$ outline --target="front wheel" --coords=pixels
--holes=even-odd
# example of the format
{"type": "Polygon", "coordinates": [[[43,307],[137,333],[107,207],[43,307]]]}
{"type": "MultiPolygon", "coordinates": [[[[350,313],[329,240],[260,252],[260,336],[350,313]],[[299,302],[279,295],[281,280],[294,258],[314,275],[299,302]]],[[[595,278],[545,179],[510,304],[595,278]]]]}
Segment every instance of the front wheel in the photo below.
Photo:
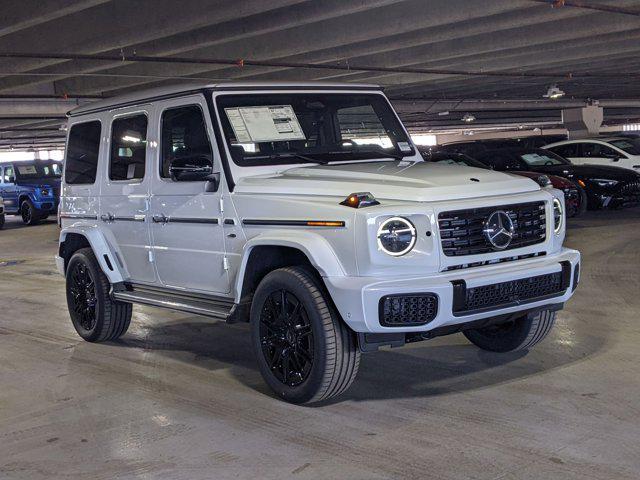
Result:
{"type": "Polygon", "coordinates": [[[22,203],[20,207],[20,212],[23,223],[27,225],[35,225],[39,223],[40,219],[33,203],[29,199],[25,199],[22,203]]]}
{"type": "Polygon", "coordinates": [[[485,327],[477,329],[468,329],[463,332],[467,339],[480,348],[484,350],[503,353],[512,351],[529,349],[544,339],[550,331],[554,324],[556,316],[556,312],[544,310],[532,315],[527,315],[510,322],[485,327]]]}
{"type": "Polygon", "coordinates": [[[262,376],[275,393],[285,400],[294,403],[310,403],[328,399],[344,392],[354,380],[358,370],[360,358],[356,335],[341,320],[318,282],[310,272],[300,267],[287,267],[270,272],[260,283],[252,301],[250,317],[252,342],[262,376]]]}
{"type": "Polygon", "coordinates": [[[5,222],[5,216],[4,214],[0,214],[0,228],[1,230],[4,226],[5,222]]]}

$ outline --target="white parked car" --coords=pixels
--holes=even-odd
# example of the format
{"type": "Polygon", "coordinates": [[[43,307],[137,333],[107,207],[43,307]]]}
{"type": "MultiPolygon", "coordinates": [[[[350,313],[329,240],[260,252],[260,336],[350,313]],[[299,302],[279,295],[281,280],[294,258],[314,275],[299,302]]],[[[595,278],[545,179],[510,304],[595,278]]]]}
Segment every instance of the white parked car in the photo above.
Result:
{"type": "Polygon", "coordinates": [[[5,221],[4,201],[2,197],[0,195],[0,229],[4,227],[5,221]]]}
{"type": "Polygon", "coordinates": [[[575,164],[586,164],[607,165],[630,169],[640,173],[640,147],[629,138],[621,137],[613,137],[607,138],[597,138],[574,140],[569,140],[553,143],[542,147],[568,159],[575,164]]]}
{"type": "Polygon", "coordinates": [[[57,264],[67,283],[67,297],[72,323],[81,337],[92,342],[115,340],[127,330],[135,302],[233,321],[248,321],[261,374],[274,391],[288,401],[302,403],[326,399],[345,391],[355,378],[362,352],[462,331],[479,348],[500,352],[529,348],[546,336],[563,304],[571,297],[579,279],[579,252],[562,247],[565,231],[563,192],[541,187],[530,179],[481,169],[425,163],[381,90],[377,86],[348,84],[261,84],[241,83],[164,88],[101,101],[71,111],[60,209],[61,233],[57,264]]]}

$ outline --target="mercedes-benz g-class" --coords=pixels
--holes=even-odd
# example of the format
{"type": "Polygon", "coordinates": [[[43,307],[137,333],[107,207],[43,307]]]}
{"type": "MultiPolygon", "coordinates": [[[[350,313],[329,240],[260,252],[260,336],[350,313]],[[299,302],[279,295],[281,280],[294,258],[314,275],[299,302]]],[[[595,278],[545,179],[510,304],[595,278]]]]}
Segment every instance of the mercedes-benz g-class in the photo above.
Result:
{"type": "Polygon", "coordinates": [[[167,87],[87,104],[70,112],[60,216],[62,227],[57,265],[66,278],[68,307],[74,327],[82,338],[93,343],[116,339],[128,329],[134,302],[237,322],[248,321],[258,366],[266,382],[284,400],[300,403],[320,401],[344,392],[355,378],[361,353],[460,331],[479,348],[499,352],[527,349],[545,337],[578,283],[580,254],[564,247],[565,217],[563,192],[541,187],[530,179],[494,171],[424,162],[381,88],[372,85],[305,83],[230,83],[214,85],[167,87]]]}

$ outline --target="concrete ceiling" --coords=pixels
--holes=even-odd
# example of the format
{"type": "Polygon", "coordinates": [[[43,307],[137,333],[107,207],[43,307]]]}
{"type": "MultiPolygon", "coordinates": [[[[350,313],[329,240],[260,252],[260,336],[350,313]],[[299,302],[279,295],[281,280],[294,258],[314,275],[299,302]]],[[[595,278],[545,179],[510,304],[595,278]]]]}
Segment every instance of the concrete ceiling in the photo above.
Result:
{"type": "Polygon", "coordinates": [[[181,0],[4,0],[0,25],[0,148],[25,145],[60,145],[64,133],[58,130],[65,112],[77,104],[131,89],[180,81],[184,78],[216,80],[326,80],[382,83],[412,130],[419,131],[461,125],[464,112],[474,113],[478,125],[506,123],[558,124],[561,106],[580,106],[590,99],[601,100],[609,124],[640,119],[640,3],[636,0],[335,0],[181,0]],[[551,84],[556,84],[568,94],[559,103],[541,98],[551,84]]]}

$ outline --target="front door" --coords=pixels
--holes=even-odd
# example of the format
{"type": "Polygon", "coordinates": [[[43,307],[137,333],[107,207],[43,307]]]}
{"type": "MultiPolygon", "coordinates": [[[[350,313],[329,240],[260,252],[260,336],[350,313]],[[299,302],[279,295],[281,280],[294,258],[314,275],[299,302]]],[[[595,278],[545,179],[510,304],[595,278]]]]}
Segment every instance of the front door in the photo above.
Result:
{"type": "Polygon", "coordinates": [[[136,283],[156,284],[156,276],[151,247],[149,225],[151,220],[149,216],[150,161],[154,148],[153,135],[148,135],[148,126],[151,122],[153,109],[136,107],[135,109],[125,110],[113,117],[110,130],[108,148],[103,149],[103,164],[107,170],[104,174],[100,203],[100,219],[105,229],[111,233],[110,238],[115,244],[118,262],[124,266],[129,281],[136,283]]]}
{"type": "Polygon", "coordinates": [[[572,158],[572,162],[578,164],[591,164],[600,165],[621,166],[617,164],[624,155],[623,155],[612,148],[604,144],[591,142],[580,143],[579,156],[576,158],[572,158]]]}
{"type": "Polygon", "coordinates": [[[177,180],[170,170],[173,162],[183,165],[193,162],[211,164],[213,171],[220,171],[220,158],[212,141],[214,137],[204,98],[198,94],[192,97],[169,100],[158,104],[156,119],[160,134],[157,167],[153,173],[151,204],[153,249],[158,277],[161,284],[167,287],[209,294],[225,294],[231,291],[226,267],[223,228],[221,212],[222,184],[213,189],[213,183],[202,180],[185,179],[177,180]]]}

